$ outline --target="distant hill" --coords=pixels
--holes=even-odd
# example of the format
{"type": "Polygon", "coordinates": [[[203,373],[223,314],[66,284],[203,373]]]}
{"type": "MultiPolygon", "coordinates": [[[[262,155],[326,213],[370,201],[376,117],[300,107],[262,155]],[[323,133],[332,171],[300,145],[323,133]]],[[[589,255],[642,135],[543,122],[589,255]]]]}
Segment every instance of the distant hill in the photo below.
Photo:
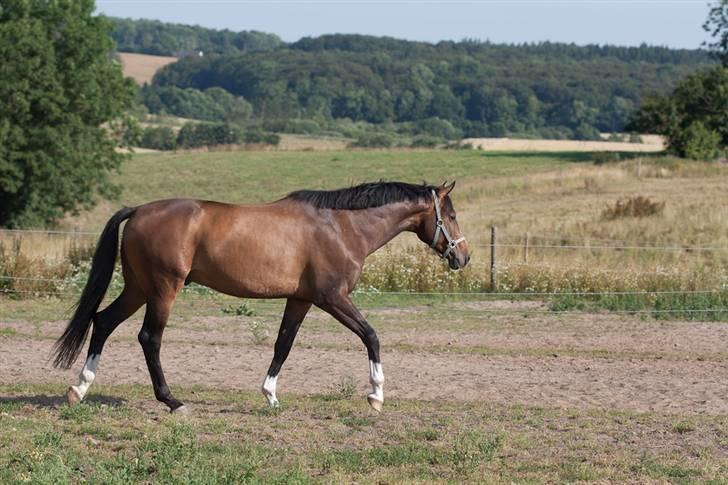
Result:
{"type": "Polygon", "coordinates": [[[283,41],[276,35],[254,31],[233,32],[228,30],[209,29],[204,27],[162,22],[154,20],[138,19],[140,20],[110,18],[113,28],[111,34],[119,51],[162,56],[172,56],[179,57],[180,54],[200,50],[206,53],[224,53],[274,49],[283,45],[283,41]]]}
{"type": "MultiPolygon", "coordinates": [[[[155,90],[164,89],[163,99],[190,99],[186,91],[219,87],[251,103],[254,117],[265,119],[352,120],[380,124],[385,122],[430,124],[436,132],[470,137],[518,135],[552,138],[596,139],[599,132],[621,131],[645,95],[668,92],[680,79],[712,62],[705,51],[646,46],[628,47],[548,43],[509,45],[472,41],[429,43],[360,35],[326,35],[286,44],[271,34],[223,31],[147,21],[118,20],[115,34],[120,50],[168,54],[177,49],[202,49],[204,57],[187,57],[160,70],[143,98],[151,100],[153,110],[166,110],[174,114],[175,106],[165,107],[155,90]]],[[[190,116],[188,102],[185,116],[190,116]]]]}

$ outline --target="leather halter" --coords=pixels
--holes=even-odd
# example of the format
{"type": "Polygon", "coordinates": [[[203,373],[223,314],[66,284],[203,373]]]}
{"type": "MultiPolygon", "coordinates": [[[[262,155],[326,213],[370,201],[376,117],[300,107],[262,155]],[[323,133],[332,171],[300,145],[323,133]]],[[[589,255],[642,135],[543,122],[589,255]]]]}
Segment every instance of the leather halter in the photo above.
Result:
{"type": "Polygon", "coordinates": [[[467,239],[463,236],[457,239],[453,239],[446,227],[442,218],[439,204],[439,200],[435,191],[432,189],[436,218],[436,229],[434,234],[433,241],[430,246],[430,247],[434,249],[442,259],[447,258],[451,251],[457,247],[462,242],[463,242],[467,239]],[[445,238],[447,243],[447,248],[443,253],[439,253],[436,248],[441,231],[445,238]]]}

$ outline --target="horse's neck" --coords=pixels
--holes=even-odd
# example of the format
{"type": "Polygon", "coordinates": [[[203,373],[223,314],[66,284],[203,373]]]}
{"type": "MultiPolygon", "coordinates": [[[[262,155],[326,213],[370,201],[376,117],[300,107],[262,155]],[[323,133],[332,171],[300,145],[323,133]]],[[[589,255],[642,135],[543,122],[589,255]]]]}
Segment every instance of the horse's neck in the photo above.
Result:
{"type": "Polygon", "coordinates": [[[367,256],[386,244],[402,232],[414,230],[420,213],[422,209],[412,203],[398,203],[355,212],[355,217],[359,220],[355,222],[367,241],[367,256]]]}

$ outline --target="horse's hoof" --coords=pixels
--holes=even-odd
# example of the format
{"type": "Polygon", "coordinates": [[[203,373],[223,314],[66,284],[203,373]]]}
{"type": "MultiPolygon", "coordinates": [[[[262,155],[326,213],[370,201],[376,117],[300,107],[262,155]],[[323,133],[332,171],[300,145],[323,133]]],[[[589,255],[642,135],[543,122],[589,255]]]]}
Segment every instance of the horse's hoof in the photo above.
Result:
{"type": "Polygon", "coordinates": [[[70,407],[74,406],[80,402],[81,402],[82,398],[78,395],[77,391],[72,387],[69,387],[69,388],[66,395],[67,398],[67,402],[70,407]]]}
{"type": "Polygon", "coordinates": [[[190,412],[186,406],[182,405],[170,411],[171,414],[186,416],[190,414],[190,412]]]}
{"type": "Polygon", "coordinates": [[[367,399],[369,404],[375,411],[379,413],[382,411],[383,407],[383,402],[368,395],[367,399]]]}

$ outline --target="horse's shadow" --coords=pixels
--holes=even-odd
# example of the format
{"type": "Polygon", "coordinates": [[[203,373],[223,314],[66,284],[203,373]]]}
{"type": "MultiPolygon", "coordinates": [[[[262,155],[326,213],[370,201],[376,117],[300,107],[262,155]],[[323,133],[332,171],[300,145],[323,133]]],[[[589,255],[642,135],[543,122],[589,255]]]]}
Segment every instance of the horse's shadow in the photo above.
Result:
{"type": "MultiPolygon", "coordinates": [[[[14,407],[14,405],[20,406],[29,405],[38,408],[56,409],[67,403],[66,397],[62,395],[52,395],[41,394],[29,396],[16,396],[8,397],[0,396],[0,409],[4,406],[14,407]]],[[[108,395],[93,395],[84,400],[85,403],[97,405],[104,405],[112,407],[122,406],[126,404],[126,400],[108,395]]]]}

